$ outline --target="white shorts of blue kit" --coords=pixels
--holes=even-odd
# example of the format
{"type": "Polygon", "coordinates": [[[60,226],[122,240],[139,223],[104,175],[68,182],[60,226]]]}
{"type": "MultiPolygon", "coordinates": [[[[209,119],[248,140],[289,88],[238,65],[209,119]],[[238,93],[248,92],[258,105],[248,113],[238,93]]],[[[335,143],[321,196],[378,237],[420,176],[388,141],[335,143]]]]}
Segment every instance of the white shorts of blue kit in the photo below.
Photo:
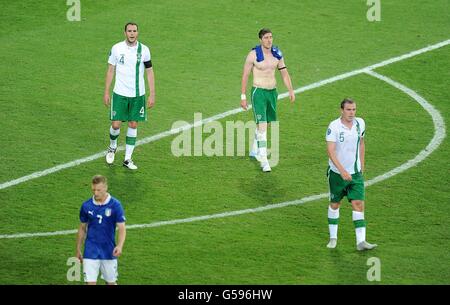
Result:
{"type": "Polygon", "coordinates": [[[116,282],[118,277],[117,265],[117,259],[106,260],[94,259],[83,259],[83,266],[84,282],[97,282],[99,271],[101,272],[101,278],[107,282],[110,283],[116,282]]]}

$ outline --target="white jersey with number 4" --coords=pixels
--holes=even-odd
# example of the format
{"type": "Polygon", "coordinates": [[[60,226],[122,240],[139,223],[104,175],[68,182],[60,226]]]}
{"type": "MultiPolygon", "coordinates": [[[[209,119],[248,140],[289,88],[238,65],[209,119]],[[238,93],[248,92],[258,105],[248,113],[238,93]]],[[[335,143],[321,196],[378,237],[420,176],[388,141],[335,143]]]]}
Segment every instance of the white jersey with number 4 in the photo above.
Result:
{"type": "MultiPolygon", "coordinates": [[[[326,137],[327,142],[336,142],[336,155],[338,160],[344,168],[350,175],[361,171],[361,162],[359,154],[359,150],[360,138],[364,138],[365,128],[365,121],[361,118],[354,118],[352,128],[350,129],[341,122],[341,117],[331,122],[327,130],[326,137]]],[[[329,160],[329,165],[332,171],[336,173],[341,174],[330,158],[329,160]]]]}
{"type": "Polygon", "coordinates": [[[127,97],[135,97],[145,95],[144,70],[145,72],[144,62],[147,62],[151,60],[151,56],[149,48],[138,41],[135,46],[128,46],[126,42],[122,41],[114,45],[111,50],[108,61],[108,63],[115,66],[116,73],[115,84],[113,91],[117,94],[127,97]],[[141,46],[140,55],[138,55],[139,44],[141,46]]]}

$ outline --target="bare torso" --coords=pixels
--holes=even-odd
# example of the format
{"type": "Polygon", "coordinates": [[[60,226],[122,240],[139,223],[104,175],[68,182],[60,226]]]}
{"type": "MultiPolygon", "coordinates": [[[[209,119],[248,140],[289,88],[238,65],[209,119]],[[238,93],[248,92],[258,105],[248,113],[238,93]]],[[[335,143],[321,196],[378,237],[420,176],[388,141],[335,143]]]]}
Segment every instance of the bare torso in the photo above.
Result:
{"type": "Polygon", "coordinates": [[[275,89],[276,85],[275,71],[278,65],[279,61],[269,51],[269,54],[264,53],[264,60],[260,62],[256,62],[256,55],[254,60],[252,69],[253,75],[253,86],[255,87],[267,89],[275,89]]]}

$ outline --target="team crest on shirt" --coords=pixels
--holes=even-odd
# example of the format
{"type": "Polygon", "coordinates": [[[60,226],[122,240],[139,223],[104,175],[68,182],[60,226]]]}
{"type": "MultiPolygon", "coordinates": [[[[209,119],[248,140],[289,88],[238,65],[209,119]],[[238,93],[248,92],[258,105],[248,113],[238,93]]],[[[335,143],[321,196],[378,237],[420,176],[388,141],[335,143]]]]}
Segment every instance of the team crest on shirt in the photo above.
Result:
{"type": "Polygon", "coordinates": [[[105,211],[105,216],[110,217],[108,216],[112,216],[111,215],[112,210],[109,208],[108,207],[105,211]]]}
{"type": "Polygon", "coordinates": [[[331,130],[332,129],[328,128],[327,133],[327,135],[330,135],[331,134],[331,130]]]}

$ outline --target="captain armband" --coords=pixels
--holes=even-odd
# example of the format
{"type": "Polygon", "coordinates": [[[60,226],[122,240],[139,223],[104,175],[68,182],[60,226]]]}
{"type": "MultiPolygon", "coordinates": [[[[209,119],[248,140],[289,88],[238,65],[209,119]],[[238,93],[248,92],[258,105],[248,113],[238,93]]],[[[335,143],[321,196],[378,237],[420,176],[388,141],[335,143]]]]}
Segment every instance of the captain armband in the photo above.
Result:
{"type": "Polygon", "coordinates": [[[145,68],[147,68],[147,69],[152,67],[152,63],[150,59],[149,61],[145,62],[144,63],[145,68]]]}

